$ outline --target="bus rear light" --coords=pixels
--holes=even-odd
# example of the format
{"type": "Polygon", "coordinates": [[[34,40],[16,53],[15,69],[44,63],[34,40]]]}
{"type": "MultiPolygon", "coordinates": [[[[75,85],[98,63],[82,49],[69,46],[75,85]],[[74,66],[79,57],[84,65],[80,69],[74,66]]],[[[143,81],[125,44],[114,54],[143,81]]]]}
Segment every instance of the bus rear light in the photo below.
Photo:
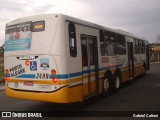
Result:
{"type": "Polygon", "coordinates": [[[26,60],[25,63],[26,66],[29,66],[29,60],[26,60]]]}
{"type": "Polygon", "coordinates": [[[111,64],[108,66],[113,67],[116,65],[111,63],[111,64]]]}
{"type": "Polygon", "coordinates": [[[5,78],[6,83],[9,79],[9,77],[7,75],[5,78]]]}
{"type": "Polygon", "coordinates": [[[57,83],[58,81],[58,79],[56,78],[52,78],[53,83],[57,83]]]}
{"type": "Polygon", "coordinates": [[[6,74],[9,74],[9,70],[7,68],[6,70],[6,74]]]}
{"type": "Polygon", "coordinates": [[[51,72],[52,75],[56,75],[56,70],[54,69],[52,69],[51,72]]]}

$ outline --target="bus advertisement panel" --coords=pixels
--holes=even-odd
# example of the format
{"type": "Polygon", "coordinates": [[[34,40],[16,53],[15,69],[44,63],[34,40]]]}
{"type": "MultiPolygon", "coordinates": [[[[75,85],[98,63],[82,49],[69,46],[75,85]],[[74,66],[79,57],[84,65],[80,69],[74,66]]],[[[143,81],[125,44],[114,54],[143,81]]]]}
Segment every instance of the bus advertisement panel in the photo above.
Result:
{"type": "Polygon", "coordinates": [[[31,36],[32,38],[31,34],[32,34],[30,29],[31,27],[31,22],[27,22],[18,24],[15,25],[7,26],[6,29],[5,47],[5,51],[9,51],[24,50],[30,50],[31,46],[31,36]]]}

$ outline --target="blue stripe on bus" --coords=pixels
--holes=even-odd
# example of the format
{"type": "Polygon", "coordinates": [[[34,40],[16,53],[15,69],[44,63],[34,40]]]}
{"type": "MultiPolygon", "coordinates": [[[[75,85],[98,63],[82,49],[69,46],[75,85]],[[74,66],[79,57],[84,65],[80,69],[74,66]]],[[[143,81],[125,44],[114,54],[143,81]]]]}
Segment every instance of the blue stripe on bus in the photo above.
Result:
{"type": "Polygon", "coordinates": [[[57,75],[51,75],[50,74],[49,79],[53,79],[51,78],[55,77],[59,79],[67,79],[68,78],[68,74],[60,74],[62,75],[59,74],[57,75]]]}
{"type": "Polygon", "coordinates": [[[82,75],[82,72],[75,72],[77,73],[73,73],[69,74],[69,78],[80,76],[82,75]]]}
{"type": "Polygon", "coordinates": [[[16,77],[17,78],[35,78],[35,74],[23,74],[16,77]]]}
{"type": "MultiPolygon", "coordinates": [[[[92,70],[85,70],[81,72],[77,72],[68,74],[58,74],[54,76],[55,75],[51,75],[50,74],[49,79],[53,79],[51,78],[55,77],[59,79],[66,79],[76,77],[84,75],[82,74],[86,74],[90,73],[95,72],[95,69],[90,69],[92,70]]],[[[15,77],[16,78],[31,78],[33,79],[37,76],[34,74],[23,74],[15,77]]],[[[107,69],[111,69],[111,67],[109,66],[107,67],[99,68],[99,72],[102,71],[103,71],[107,69]]],[[[118,64],[120,65],[116,65],[115,68],[116,68],[122,67],[122,64],[118,64]]],[[[4,75],[10,77],[10,74],[9,74],[4,75]]]]}

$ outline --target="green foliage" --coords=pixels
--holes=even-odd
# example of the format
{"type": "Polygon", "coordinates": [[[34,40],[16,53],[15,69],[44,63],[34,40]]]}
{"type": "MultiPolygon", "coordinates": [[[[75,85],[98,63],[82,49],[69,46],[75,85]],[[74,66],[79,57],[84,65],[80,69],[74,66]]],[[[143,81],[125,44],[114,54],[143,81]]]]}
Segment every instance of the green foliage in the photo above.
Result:
{"type": "Polygon", "coordinates": [[[4,77],[4,72],[0,72],[0,77],[4,77]]]}

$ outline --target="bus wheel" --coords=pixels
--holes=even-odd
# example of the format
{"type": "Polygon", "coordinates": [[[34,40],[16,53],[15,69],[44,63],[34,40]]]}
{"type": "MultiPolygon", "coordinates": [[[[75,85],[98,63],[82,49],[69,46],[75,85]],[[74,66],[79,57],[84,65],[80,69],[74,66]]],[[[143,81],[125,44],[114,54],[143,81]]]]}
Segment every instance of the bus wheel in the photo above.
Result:
{"type": "Polygon", "coordinates": [[[121,84],[121,77],[120,73],[118,73],[120,74],[116,73],[112,84],[112,90],[115,92],[119,91],[121,84]]]}
{"type": "Polygon", "coordinates": [[[108,96],[110,91],[110,82],[108,78],[106,76],[103,81],[102,90],[103,88],[102,95],[103,97],[108,96]]]}

